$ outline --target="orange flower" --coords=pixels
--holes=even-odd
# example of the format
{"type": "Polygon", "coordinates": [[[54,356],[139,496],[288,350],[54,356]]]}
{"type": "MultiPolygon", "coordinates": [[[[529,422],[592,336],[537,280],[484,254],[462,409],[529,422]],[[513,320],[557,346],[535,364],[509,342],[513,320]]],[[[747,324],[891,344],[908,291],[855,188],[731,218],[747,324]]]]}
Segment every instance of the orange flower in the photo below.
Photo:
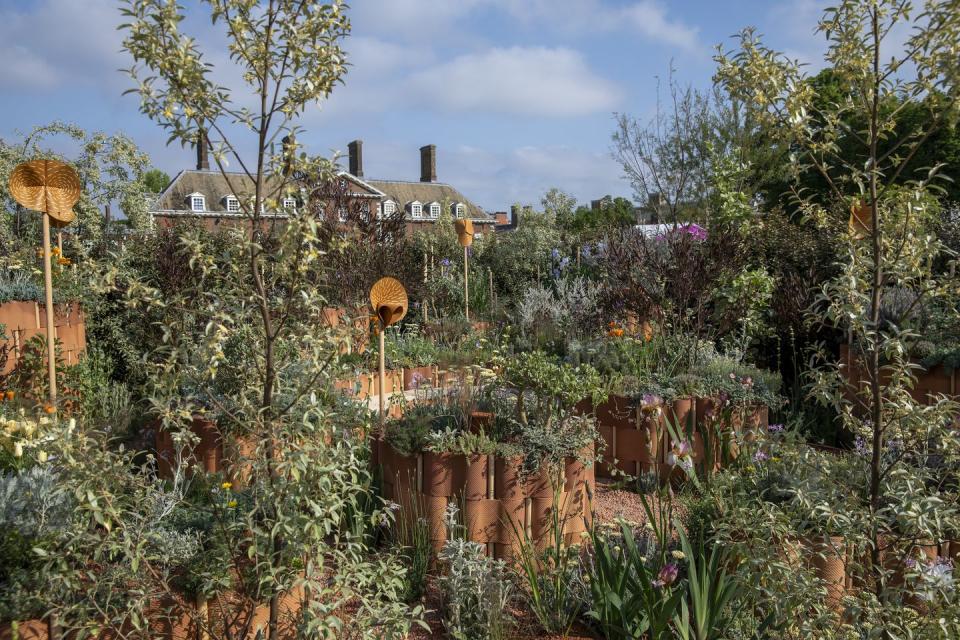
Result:
{"type": "Polygon", "coordinates": [[[57,263],[60,265],[68,265],[72,264],[72,263],[71,259],[63,257],[61,257],[57,259],[57,263]]]}
{"type": "Polygon", "coordinates": [[[10,401],[14,400],[16,393],[12,390],[7,390],[4,395],[5,399],[9,401],[10,401]]]}
{"type": "Polygon", "coordinates": [[[49,404],[45,404],[44,407],[44,412],[49,415],[55,413],[56,409],[53,405],[49,404]]]}
{"type": "Polygon", "coordinates": [[[624,330],[621,328],[616,328],[609,331],[608,330],[608,335],[611,337],[622,337],[624,334],[624,330]]]}

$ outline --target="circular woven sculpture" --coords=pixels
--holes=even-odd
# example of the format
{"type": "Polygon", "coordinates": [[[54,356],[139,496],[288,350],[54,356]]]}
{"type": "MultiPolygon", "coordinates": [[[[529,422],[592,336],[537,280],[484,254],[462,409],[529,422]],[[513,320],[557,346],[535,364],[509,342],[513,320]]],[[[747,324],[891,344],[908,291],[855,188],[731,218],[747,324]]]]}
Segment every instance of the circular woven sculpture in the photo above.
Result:
{"type": "Polygon", "coordinates": [[[850,209],[851,213],[848,225],[849,231],[854,238],[860,239],[864,238],[872,233],[873,217],[873,208],[868,204],[858,201],[853,204],[850,209]]]}
{"type": "Polygon", "coordinates": [[[383,328],[401,320],[405,315],[408,307],[408,297],[405,289],[399,281],[391,277],[384,277],[377,281],[370,290],[370,301],[371,307],[380,321],[383,328]]]}
{"type": "Polygon", "coordinates": [[[79,178],[75,170],[62,162],[54,160],[35,160],[18,165],[10,175],[9,184],[10,193],[16,201],[26,208],[48,214],[55,223],[69,224],[75,217],[72,208],[80,197],[81,187],[79,178]]]}
{"type": "Polygon", "coordinates": [[[459,244],[464,247],[472,246],[473,236],[474,231],[472,221],[468,219],[457,219],[454,223],[458,238],[459,244]]]}

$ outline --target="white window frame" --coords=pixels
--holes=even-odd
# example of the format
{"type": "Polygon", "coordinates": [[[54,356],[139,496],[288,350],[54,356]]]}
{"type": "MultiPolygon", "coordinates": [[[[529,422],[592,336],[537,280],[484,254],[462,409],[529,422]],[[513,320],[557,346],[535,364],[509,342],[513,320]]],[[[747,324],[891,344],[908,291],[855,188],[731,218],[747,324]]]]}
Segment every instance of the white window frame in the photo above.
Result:
{"type": "Polygon", "coordinates": [[[414,201],[410,203],[410,213],[412,218],[418,219],[422,218],[423,210],[423,205],[418,201],[414,201]]]}
{"type": "Polygon", "coordinates": [[[456,203],[454,206],[454,216],[457,218],[461,218],[465,217],[466,211],[466,206],[462,203],[456,203]]]}
{"type": "Polygon", "coordinates": [[[296,210],[296,199],[291,197],[285,197],[282,201],[282,208],[285,210],[296,210]]]}
{"type": "Polygon", "coordinates": [[[241,211],[240,202],[235,196],[230,195],[225,197],[225,208],[228,213],[238,213],[241,211]]]}
{"type": "Polygon", "coordinates": [[[432,219],[438,219],[440,212],[440,203],[434,202],[429,204],[429,217],[432,219]]]}
{"type": "Polygon", "coordinates": [[[337,210],[337,214],[338,222],[343,223],[347,222],[347,212],[344,206],[339,206],[337,210]]]}
{"type": "Polygon", "coordinates": [[[202,194],[195,193],[188,196],[190,206],[190,210],[194,212],[202,212],[206,211],[206,207],[205,198],[202,194]],[[196,207],[199,202],[199,208],[196,207]]]}
{"type": "Polygon", "coordinates": [[[394,215],[396,212],[397,207],[397,203],[391,199],[387,199],[383,204],[383,212],[384,216],[388,217],[394,215]]]}

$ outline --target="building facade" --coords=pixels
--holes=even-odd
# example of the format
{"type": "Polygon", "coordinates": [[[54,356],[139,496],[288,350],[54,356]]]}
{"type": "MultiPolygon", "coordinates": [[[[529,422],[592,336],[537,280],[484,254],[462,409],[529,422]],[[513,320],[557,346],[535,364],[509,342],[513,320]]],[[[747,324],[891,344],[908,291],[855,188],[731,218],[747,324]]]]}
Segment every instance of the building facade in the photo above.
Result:
{"type": "MultiPolygon", "coordinates": [[[[476,236],[492,233],[495,226],[495,219],[469,200],[456,187],[437,181],[435,144],[420,148],[420,181],[369,179],[364,178],[362,141],[354,140],[349,145],[349,170],[339,174],[345,185],[344,196],[351,201],[362,203],[363,210],[382,219],[402,215],[407,233],[426,228],[440,220],[445,210],[453,218],[467,218],[473,221],[476,236]]],[[[161,228],[186,220],[199,221],[208,228],[213,229],[222,224],[235,224],[247,220],[240,203],[252,200],[254,192],[253,183],[243,173],[226,173],[210,168],[206,144],[197,146],[197,164],[195,169],[180,171],[149,208],[153,228],[161,228]]],[[[270,180],[266,190],[279,205],[261,212],[262,223],[268,225],[282,221],[302,203],[299,185],[270,180]]]]}

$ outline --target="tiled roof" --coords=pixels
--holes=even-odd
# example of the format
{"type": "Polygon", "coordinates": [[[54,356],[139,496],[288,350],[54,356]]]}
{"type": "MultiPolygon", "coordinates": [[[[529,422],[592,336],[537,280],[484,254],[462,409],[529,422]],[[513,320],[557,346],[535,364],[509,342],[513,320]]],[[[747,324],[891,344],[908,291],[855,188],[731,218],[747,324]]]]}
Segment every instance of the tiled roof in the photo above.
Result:
{"type": "Polygon", "coordinates": [[[435,182],[424,182],[381,180],[366,180],[372,186],[385,194],[385,199],[390,199],[397,203],[399,208],[405,208],[409,202],[417,201],[426,206],[428,203],[437,202],[443,207],[449,207],[457,203],[461,203],[465,205],[468,217],[475,221],[492,223],[494,219],[476,205],[471,202],[460,192],[450,184],[435,182]]]}

